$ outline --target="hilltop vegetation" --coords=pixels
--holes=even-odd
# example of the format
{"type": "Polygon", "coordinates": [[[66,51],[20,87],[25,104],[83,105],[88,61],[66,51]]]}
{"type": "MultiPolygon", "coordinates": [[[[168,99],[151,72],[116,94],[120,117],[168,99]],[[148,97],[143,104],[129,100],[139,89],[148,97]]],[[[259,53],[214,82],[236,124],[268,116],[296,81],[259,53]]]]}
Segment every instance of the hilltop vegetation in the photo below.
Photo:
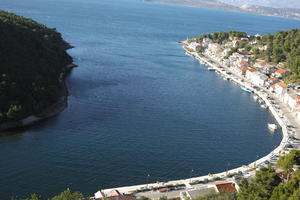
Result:
{"type": "Polygon", "coordinates": [[[61,34],[54,29],[47,28],[45,25],[39,24],[33,20],[0,10],[0,100],[0,124],[4,122],[19,120],[31,115],[36,115],[42,112],[47,108],[57,102],[62,95],[63,85],[59,80],[61,73],[66,72],[68,64],[72,64],[72,58],[66,53],[66,49],[71,47],[62,39],[61,34]]]}

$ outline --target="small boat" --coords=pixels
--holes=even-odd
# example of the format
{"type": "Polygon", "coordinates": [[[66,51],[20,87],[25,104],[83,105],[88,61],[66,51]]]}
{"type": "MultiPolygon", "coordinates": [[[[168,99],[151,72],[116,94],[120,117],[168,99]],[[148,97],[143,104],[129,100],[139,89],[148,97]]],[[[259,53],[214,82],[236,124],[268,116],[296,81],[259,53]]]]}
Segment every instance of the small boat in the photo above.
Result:
{"type": "Polygon", "coordinates": [[[215,71],[215,69],[213,68],[208,68],[209,71],[215,71]]]}
{"type": "Polygon", "coordinates": [[[268,124],[268,129],[272,131],[274,131],[278,128],[276,124],[268,124]]]}
{"type": "Polygon", "coordinates": [[[256,102],[258,98],[258,96],[256,95],[254,95],[253,98],[256,102]]]}
{"type": "Polygon", "coordinates": [[[261,104],[261,108],[265,108],[266,110],[267,106],[268,105],[263,104],[261,104]]]}
{"type": "Polygon", "coordinates": [[[245,92],[251,93],[251,91],[249,89],[242,87],[241,86],[241,90],[245,92]]]}

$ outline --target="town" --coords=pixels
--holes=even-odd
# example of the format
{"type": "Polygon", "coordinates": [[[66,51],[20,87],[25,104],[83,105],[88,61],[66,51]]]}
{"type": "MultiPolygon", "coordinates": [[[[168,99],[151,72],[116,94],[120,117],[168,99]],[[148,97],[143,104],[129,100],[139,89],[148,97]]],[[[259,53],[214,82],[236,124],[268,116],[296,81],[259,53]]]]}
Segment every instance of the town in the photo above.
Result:
{"type": "MultiPolygon", "coordinates": [[[[285,67],[283,62],[274,63],[261,59],[258,52],[268,51],[268,46],[263,44],[261,35],[250,36],[244,33],[232,31],[228,33],[217,33],[217,37],[211,34],[198,37],[199,38],[188,39],[182,42],[186,54],[194,57],[202,64],[208,67],[208,71],[215,71],[227,81],[231,81],[239,86],[242,92],[253,94],[253,98],[260,104],[263,109],[269,109],[276,120],[278,124],[268,124],[269,132],[274,132],[277,128],[281,127],[283,138],[280,145],[267,155],[247,165],[215,174],[210,174],[203,176],[174,181],[162,182],[140,185],[99,190],[92,199],[132,200],[137,199],[143,200],[152,199],[179,199],[183,200],[194,199],[209,194],[231,194],[240,191],[239,182],[242,179],[252,180],[261,168],[271,165],[275,167],[282,156],[287,156],[293,152],[300,150],[300,88],[297,83],[291,78],[293,73],[285,67]]],[[[285,183],[293,171],[297,171],[299,166],[293,166],[289,173],[280,168],[276,167],[276,173],[285,183]]]]}
{"type": "Polygon", "coordinates": [[[238,48],[242,42],[247,42],[251,45],[257,45],[259,50],[263,51],[268,49],[267,45],[259,46],[261,36],[258,34],[253,37],[248,35],[245,37],[239,38],[235,37],[223,44],[215,43],[209,38],[203,38],[200,42],[193,40],[184,41],[186,42],[185,49],[189,51],[199,53],[222,66],[227,68],[237,75],[248,81],[256,87],[263,87],[273,93],[283,102],[288,105],[292,112],[294,112],[295,117],[300,121],[300,87],[294,84],[288,84],[283,80],[292,74],[287,69],[283,69],[282,63],[276,64],[269,63],[264,60],[257,59],[255,62],[251,62],[254,56],[253,51],[249,51],[245,48],[238,48]],[[236,48],[236,52],[231,53],[233,48],[236,48]]]}

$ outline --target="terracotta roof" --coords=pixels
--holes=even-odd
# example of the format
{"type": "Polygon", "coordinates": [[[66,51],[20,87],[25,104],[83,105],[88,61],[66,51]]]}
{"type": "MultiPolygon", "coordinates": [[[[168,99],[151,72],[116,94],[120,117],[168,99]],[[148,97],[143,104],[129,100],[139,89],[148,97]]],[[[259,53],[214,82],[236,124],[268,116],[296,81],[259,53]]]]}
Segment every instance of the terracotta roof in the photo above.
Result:
{"type": "Polygon", "coordinates": [[[283,88],[286,88],[287,86],[288,85],[283,82],[279,82],[276,84],[283,88]]]}
{"type": "Polygon", "coordinates": [[[257,70],[253,68],[248,68],[247,70],[251,72],[256,72],[257,70]]]}
{"type": "Polygon", "coordinates": [[[274,85],[271,85],[271,88],[275,88],[276,84],[272,84],[274,85]]]}
{"type": "Polygon", "coordinates": [[[215,184],[217,188],[220,193],[231,192],[237,192],[236,187],[235,189],[234,183],[228,182],[220,182],[222,183],[217,183],[215,184]]]}
{"type": "Polygon", "coordinates": [[[269,80],[274,81],[278,80],[279,79],[273,78],[269,78],[269,80]]]}
{"type": "Polygon", "coordinates": [[[283,69],[279,69],[274,72],[277,73],[283,74],[287,72],[287,71],[283,69]]]}
{"type": "Polygon", "coordinates": [[[300,105],[300,101],[297,101],[297,104],[300,105]]]}
{"type": "Polygon", "coordinates": [[[248,69],[244,67],[238,67],[238,69],[242,71],[246,71],[248,69]]]}

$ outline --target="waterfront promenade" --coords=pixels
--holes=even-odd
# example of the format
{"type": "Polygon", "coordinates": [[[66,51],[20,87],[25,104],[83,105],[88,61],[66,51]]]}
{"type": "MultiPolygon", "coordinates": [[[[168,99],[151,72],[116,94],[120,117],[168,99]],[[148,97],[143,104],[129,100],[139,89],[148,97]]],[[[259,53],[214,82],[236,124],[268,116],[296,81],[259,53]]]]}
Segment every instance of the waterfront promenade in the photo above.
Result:
{"type": "MultiPolygon", "coordinates": [[[[254,176],[256,168],[273,162],[272,160],[276,159],[280,156],[288,152],[288,151],[285,147],[292,139],[290,138],[291,134],[295,137],[300,139],[300,124],[293,113],[281,100],[268,90],[262,87],[255,87],[243,77],[240,76],[233,71],[228,67],[221,66],[217,61],[213,59],[195,52],[190,51],[185,47],[185,43],[183,41],[183,48],[188,55],[192,56],[203,64],[211,68],[225,78],[247,89],[264,101],[269,110],[272,114],[281,128],[283,137],[280,145],[267,155],[246,165],[233,169],[219,173],[179,180],[157,183],[153,183],[131,186],[106,189],[101,191],[107,196],[111,191],[115,189],[124,194],[130,194],[134,193],[137,197],[141,196],[145,196],[149,198],[154,199],[164,196],[171,198],[179,197],[179,193],[193,188],[196,189],[202,188],[214,183],[214,181],[217,178],[223,181],[235,181],[227,175],[232,174],[236,174],[254,176]],[[178,190],[165,193],[161,193],[157,191],[148,191],[136,193],[134,191],[139,190],[148,189],[173,185],[180,185],[185,184],[184,188],[178,190]],[[198,181],[204,181],[207,180],[211,180],[205,184],[189,184],[198,181]]],[[[300,150],[300,145],[296,145],[296,149],[300,150]]]]}

